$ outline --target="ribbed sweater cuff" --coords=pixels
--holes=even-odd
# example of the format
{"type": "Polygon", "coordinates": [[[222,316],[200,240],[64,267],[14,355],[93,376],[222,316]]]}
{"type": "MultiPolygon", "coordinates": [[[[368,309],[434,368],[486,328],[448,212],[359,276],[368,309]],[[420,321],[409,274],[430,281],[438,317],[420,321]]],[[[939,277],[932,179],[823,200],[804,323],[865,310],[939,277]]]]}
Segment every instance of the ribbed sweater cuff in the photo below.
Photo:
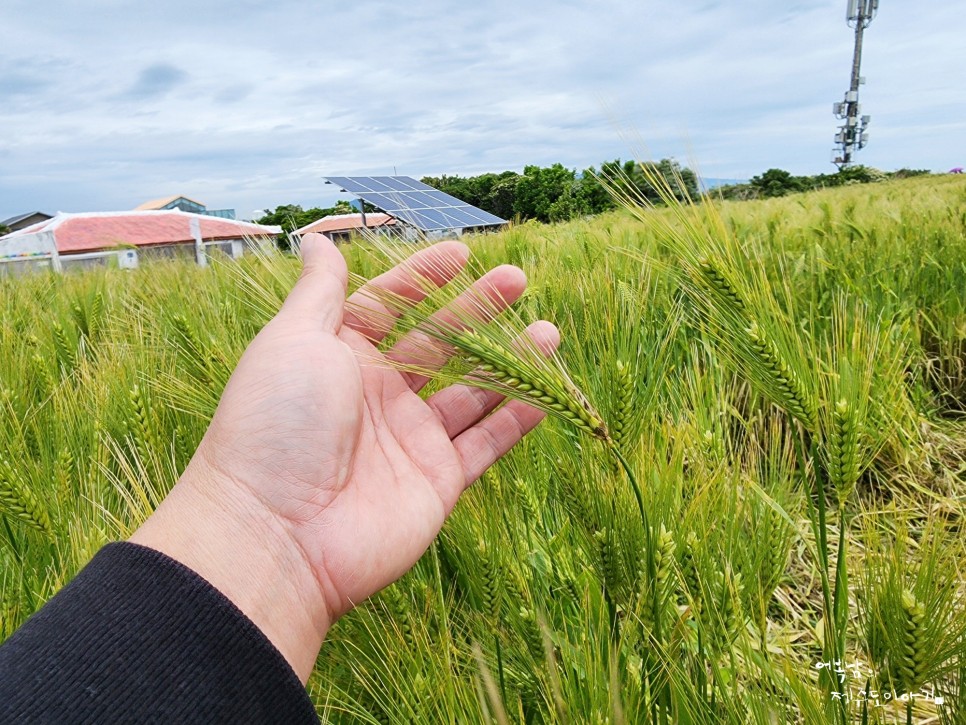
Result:
{"type": "Polygon", "coordinates": [[[0,722],[44,722],[315,723],[319,722],[306,691],[287,662],[262,632],[233,604],[205,580],[180,563],[152,549],[129,543],[115,543],[104,547],[76,577],[0,647],[0,722]]]}

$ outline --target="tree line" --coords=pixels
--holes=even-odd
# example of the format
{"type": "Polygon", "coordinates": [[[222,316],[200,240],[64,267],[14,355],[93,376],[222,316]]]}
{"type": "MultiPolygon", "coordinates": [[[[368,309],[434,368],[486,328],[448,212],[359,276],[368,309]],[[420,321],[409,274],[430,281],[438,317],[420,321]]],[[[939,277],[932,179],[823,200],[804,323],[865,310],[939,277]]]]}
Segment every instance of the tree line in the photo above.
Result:
{"type": "Polygon", "coordinates": [[[842,168],[834,173],[809,176],[796,176],[785,170],[776,168],[769,169],[745,183],[722,186],[715,190],[715,195],[725,199],[743,200],[780,197],[789,194],[847,185],[874,183],[891,179],[897,179],[929,174],[930,170],[914,169],[902,169],[892,172],[887,172],[861,165],[842,168]]]}
{"type": "MultiPolygon", "coordinates": [[[[690,169],[682,167],[674,160],[664,159],[644,166],[637,162],[617,160],[603,163],[599,169],[591,167],[581,172],[558,163],[545,167],[527,165],[522,172],[508,171],[464,177],[460,176],[422,177],[421,182],[504,219],[537,220],[544,222],[564,221],[582,216],[597,214],[616,208],[617,204],[609,188],[620,193],[660,203],[660,197],[647,178],[664,178],[679,199],[696,199],[698,195],[697,177],[690,169]]],[[[346,201],[340,201],[333,207],[303,209],[300,205],[286,204],[255,220],[258,224],[281,225],[284,235],[326,216],[357,211],[346,201]]],[[[367,204],[366,211],[376,209],[367,204]]]]}
{"type": "Polygon", "coordinates": [[[504,219],[534,219],[544,222],[564,221],[582,216],[598,214],[616,208],[618,204],[611,191],[660,203],[660,195],[648,179],[663,179],[679,200],[696,199],[698,195],[697,178],[693,171],[670,159],[642,164],[637,162],[616,160],[603,163],[599,169],[591,167],[581,172],[558,163],[548,167],[529,165],[520,173],[509,171],[465,177],[458,176],[422,177],[422,182],[504,219]]]}
{"type": "MultiPolygon", "coordinates": [[[[652,182],[665,185],[679,201],[698,200],[700,196],[697,174],[670,158],[652,162],[622,161],[618,159],[578,172],[559,163],[546,167],[527,165],[522,173],[507,171],[469,176],[450,175],[422,177],[421,182],[504,219],[535,220],[543,222],[556,222],[605,212],[618,207],[617,198],[637,199],[660,205],[662,197],[652,182]]],[[[716,198],[740,200],[777,197],[816,189],[928,174],[928,170],[903,169],[893,172],[884,172],[867,166],[852,166],[827,175],[796,176],[782,169],[770,169],[744,183],[721,186],[713,191],[716,198]]],[[[282,205],[255,221],[262,224],[280,225],[283,230],[279,242],[287,246],[287,234],[325,216],[357,212],[348,201],[338,201],[334,207],[304,209],[299,205],[282,205]]],[[[365,203],[366,212],[377,210],[365,203]]]]}

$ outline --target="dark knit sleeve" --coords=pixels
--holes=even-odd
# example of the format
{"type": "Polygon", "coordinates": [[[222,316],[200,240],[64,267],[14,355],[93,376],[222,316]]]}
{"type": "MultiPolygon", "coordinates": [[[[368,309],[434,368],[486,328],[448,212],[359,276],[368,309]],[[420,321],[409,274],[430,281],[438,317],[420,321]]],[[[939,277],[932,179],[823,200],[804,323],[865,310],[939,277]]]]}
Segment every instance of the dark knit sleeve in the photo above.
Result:
{"type": "Polygon", "coordinates": [[[291,667],[261,631],[221,593],[187,567],[154,550],[127,542],[106,545],[75,578],[0,647],[0,723],[319,723],[311,701],[291,667]]]}

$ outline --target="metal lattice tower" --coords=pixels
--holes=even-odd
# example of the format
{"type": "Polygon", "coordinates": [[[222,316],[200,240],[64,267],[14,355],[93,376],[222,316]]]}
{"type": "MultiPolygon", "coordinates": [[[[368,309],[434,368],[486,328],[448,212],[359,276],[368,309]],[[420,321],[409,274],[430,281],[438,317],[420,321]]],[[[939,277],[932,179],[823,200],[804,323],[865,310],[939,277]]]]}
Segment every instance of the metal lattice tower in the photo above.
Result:
{"type": "Polygon", "coordinates": [[[868,139],[867,127],[870,121],[870,115],[860,115],[861,109],[859,102],[859,87],[866,82],[860,74],[861,55],[864,30],[868,27],[878,11],[879,0],[848,0],[847,19],[849,26],[855,28],[855,45],[852,68],[850,89],[846,93],[843,101],[833,104],[833,112],[837,118],[844,120],[835,137],[836,147],[833,151],[832,162],[841,169],[852,165],[854,153],[866,146],[868,139]]]}

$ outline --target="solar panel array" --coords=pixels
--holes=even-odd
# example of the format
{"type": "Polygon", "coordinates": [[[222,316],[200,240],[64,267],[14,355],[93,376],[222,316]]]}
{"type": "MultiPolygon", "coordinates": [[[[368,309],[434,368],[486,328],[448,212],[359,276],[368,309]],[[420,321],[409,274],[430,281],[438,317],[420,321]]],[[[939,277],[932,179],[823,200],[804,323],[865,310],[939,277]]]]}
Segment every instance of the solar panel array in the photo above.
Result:
{"type": "Polygon", "coordinates": [[[491,226],[506,224],[505,220],[409,177],[401,176],[377,176],[373,177],[327,177],[328,182],[336,185],[405,223],[424,231],[491,226]]]}

